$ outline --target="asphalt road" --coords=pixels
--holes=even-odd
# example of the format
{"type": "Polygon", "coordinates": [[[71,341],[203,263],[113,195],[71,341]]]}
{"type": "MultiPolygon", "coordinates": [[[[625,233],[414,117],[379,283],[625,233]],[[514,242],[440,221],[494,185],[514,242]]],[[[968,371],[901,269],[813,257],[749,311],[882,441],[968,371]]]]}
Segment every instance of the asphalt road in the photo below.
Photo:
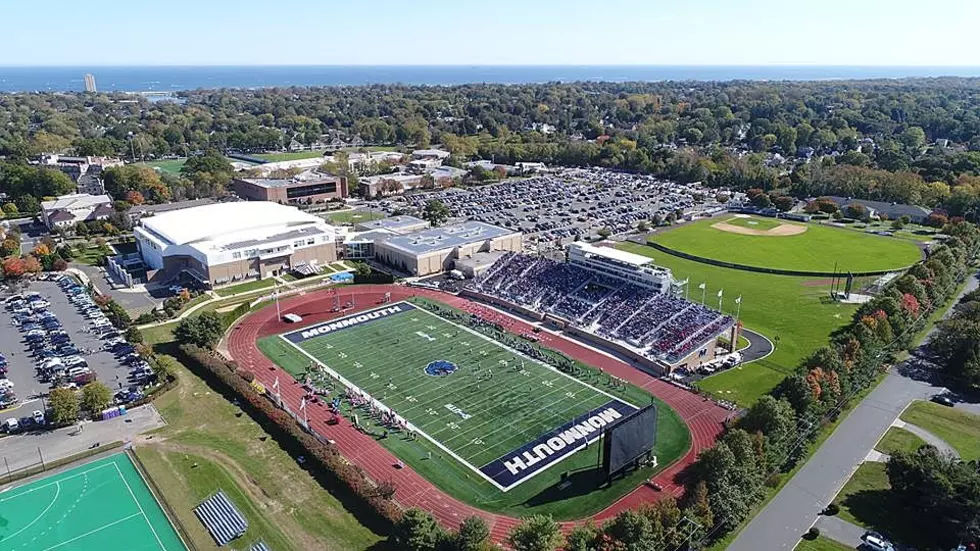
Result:
{"type": "Polygon", "coordinates": [[[0,485],[3,481],[8,468],[13,471],[38,464],[42,460],[48,462],[85,451],[97,443],[106,444],[115,441],[130,441],[140,434],[164,426],[165,422],[151,403],[129,411],[127,415],[104,421],[84,422],[80,433],[75,425],[56,430],[13,435],[0,438],[0,485]]]}
{"type": "MultiPolygon", "coordinates": [[[[727,549],[731,551],[792,550],[799,542],[801,537],[815,521],[825,506],[829,504],[878,441],[910,402],[919,399],[926,399],[946,389],[927,380],[916,380],[907,375],[903,365],[892,369],[882,382],[843,420],[836,430],[789,482],[737,536],[727,549]]],[[[974,274],[963,293],[978,289],[978,279],[974,274]]],[[[977,404],[957,404],[964,409],[980,408],[977,404]]]]}
{"type": "Polygon", "coordinates": [[[773,352],[774,347],[771,341],[764,336],[756,332],[743,328],[742,334],[750,343],[749,347],[741,351],[742,361],[743,364],[764,358],[773,352]]]}

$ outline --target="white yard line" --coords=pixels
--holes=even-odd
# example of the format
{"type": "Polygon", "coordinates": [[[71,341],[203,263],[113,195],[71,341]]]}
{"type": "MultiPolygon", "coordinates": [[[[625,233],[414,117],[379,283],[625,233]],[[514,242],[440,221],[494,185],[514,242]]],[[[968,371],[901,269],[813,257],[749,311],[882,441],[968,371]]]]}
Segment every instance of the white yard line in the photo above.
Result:
{"type": "Polygon", "coordinates": [[[131,519],[140,515],[140,513],[135,513],[131,515],[107,524],[75,537],[45,549],[44,551],[49,551],[66,545],[113,526],[131,519]]]}
{"type": "Polygon", "coordinates": [[[110,466],[109,462],[101,465],[54,481],[30,489],[22,493],[10,496],[6,496],[2,499],[0,499],[0,503],[14,499],[52,485],[55,485],[65,481],[85,475],[96,470],[110,466]]]}
{"type": "MultiPolygon", "coordinates": [[[[565,378],[573,384],[587,388],[596,393],[625,404],[639,411],[639,407],[563,372],[546,363],[528,356],[475,330],[443,318],[417,305],[402,301],[378,307],[377,310],[399,304],[409,304],[413,309],[400,314],[410,314],[417,311],[422,312],[444,323],[461,329],[496,347],[504,350],[515,356],[542,367],[565,378]]],[[[400,414],[395,414],[404,419],[409,429],[421,435],[438,448],[459,462],[503,492],[507,491],[554,467],[575,454],[576,452],[599,439],[601,435],[592,440],[588,440],[578,447],[546,466],[523,478],[518,482],[506,488],[487,476],[478,468],[449,448],[444,444],[400,414]]],[[[318,324],[307,328],[278,335],[282,340],[316,364],[320,365],[332,376],[345,386],[369,397],[380,410],[387,412],[393,411],[389,407],[290,340],[285,336],[308,330],[322,324],[318,324]]],[[[371,309],[350,316],[361,315],[377,309],[371,309]]],[[[325,323],[334,323],[349,316],[345,316],[325,323]]],[[[559,391],[569,388],[563,385],[559,391]]]]}
{"type": "Polygon", "coordinates": [[[153,534],[160,548],[164,550],[166,549],[163,544],[142,507],[124,476],[121,472],[117,464],[113,461],[113,465],[117,473],[129,492],[134,502],[137,506],[147,525],[153,534]]]}

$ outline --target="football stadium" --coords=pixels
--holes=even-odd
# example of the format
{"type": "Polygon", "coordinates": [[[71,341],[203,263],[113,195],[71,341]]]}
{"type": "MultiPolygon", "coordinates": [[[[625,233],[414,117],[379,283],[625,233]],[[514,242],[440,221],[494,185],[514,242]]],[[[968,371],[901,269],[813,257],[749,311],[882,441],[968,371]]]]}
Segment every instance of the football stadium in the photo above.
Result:
{"type": "MultiPolygon", "coordinates": [[[[691,448],[691,436],[679,414],[649,392],[532,341],[534,337],[511,335],[491,316],[469,313],[428,298],[410,296],[369,306],[355,297],[350,312],[337,312],[340,301],[312,304],[297,300],[293,311],[326,319],[290,331],[284,323],[266,324],[257,345],[265,356],[288,373],[321,403],[311,406],[308,400],[289,407],[302,422],[306,410],[343,417],[451,496],[484,510],[518,515],[521,511],[547,512],[570,520],[600,511],[656,473],[673,464],[691,448]]],[[[285,380],[273,380],[268,389],[285,387],[285,380]]],[[[323,435],[332,435],[329,418],[323,435]]],[[[313,430],[321,430],[314,421],[306,420],[313,430]]]]}

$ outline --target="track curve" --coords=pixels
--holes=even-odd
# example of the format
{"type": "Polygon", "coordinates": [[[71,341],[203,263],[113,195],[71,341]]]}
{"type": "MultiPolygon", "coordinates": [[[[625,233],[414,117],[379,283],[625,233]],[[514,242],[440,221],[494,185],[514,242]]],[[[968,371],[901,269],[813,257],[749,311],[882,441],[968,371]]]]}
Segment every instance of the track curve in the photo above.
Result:
{"type": "MultiPolygon", "coordinates": [[[[231,328],[226,336],[229,354],[240,366],[253,372],[258,380],[269,387],[278,376],[282,400],[295,412],[305,392],[291,376],[266,358],[258,348],[257,340],[262,337],[321,322],[340,315],[329,311],[338,293],[343,301],[353,301],[355,311],[377,306],[386,292],[391,294],[392,302],[420,295],[494,320],[515,334],[531,331],[533,326],[465,298],[436,291],[393,285],[365,285],[318,291],[283,299],[280,309],[301,315],[304,320],[299,324],[287,324],[278,319],[274,308],[264,308],[244,318],[231,328]]],[[[543,332],[538,335],[542,344],[639,386],[654,394],[677,412],[691,432],[691,447],[679,460],[656,475],[653,480],[664,488],[661,493],[644,483],[592,517],[597,523],[610,518],[623,510],[660,499],[665,495],[679,497],[684,493],[679,474],[695,460],[700,451],[714,444],[731,412],[695,394],[669,384],[611,357],[559,336],[543,332]]],[[[504,541],[508,532],[520,522],[517,518],[483,511],[459,501],[439,489],[408,466],[401,469],[394,469],[397,458],[374,439],[354,429],[345,418],[339,425],[329,426],[325,423],[331,416],[321,401],[318,406],[307,409],[310,427],[320,434],[334,441],[346,458],[362,468],[374,480],[391,480],[397,488],[396,501],[406,508],[415,507],[428,511],[447,529],[456,529],[465,518],[477,514],[489,524],[493,541],[504,541]]],[[[576,523],[571,521],[562,524],[567,530],[576,523]]]]}

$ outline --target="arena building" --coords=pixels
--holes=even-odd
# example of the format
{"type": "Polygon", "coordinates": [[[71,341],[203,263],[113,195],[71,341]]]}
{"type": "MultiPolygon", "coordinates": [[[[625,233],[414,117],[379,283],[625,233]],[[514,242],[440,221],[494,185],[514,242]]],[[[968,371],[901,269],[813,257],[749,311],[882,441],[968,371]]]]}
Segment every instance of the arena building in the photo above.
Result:
{"type": "Polygon", "coordinates": [[[415,276],[423,276],[435,274],[452,269],[454,260],[471,257],[476,253],[501,250],[508,251],[520,251],[522,247],[522,234],[513,230],[475,221],[469,221],[456,225],[433,228],[402,235],[395,234],[374,243],[374,255],[378,261],[415,276]]]}
{"type": "Polygon", "coordinates": [[[569,245],[568,250],[568,262],[589,271],[613,277],[627,283],[631,283],[661,293],[666,292],[672,288],[674,282],[671,271],[666,268],[653,265],[651,258],[608,247],[597,247],[584,243],[576,242],[569,245]]]}
{"type": "Polygon", "coordinates": [[[163,271],[164,280],[186,273],[209,287],[247,279],[271,277],[286,272],[301,264],[317,266],[337,260],[336,230],[319,217],[304,213],[293,207],[265,201],[221,203],[179,210],[141,219],[134,231],[141,256],[149,270],[163,271]]]}

